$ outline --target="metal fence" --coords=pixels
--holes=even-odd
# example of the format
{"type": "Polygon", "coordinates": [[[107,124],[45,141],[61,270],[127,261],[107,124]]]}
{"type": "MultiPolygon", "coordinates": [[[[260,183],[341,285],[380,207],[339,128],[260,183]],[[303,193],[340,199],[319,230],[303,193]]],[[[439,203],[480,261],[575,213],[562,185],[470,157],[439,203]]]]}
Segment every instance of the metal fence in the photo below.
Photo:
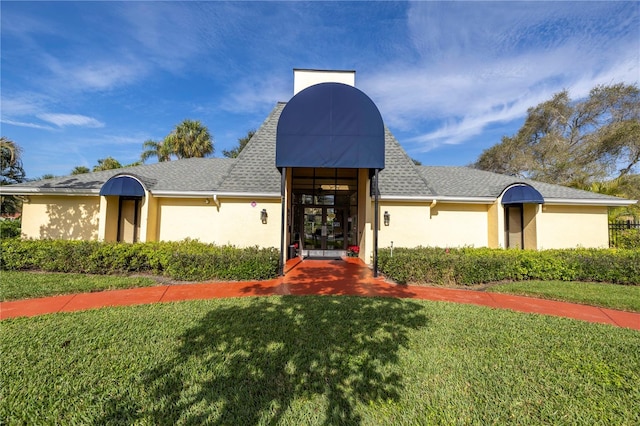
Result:
{"type": "Polygon", "coordinates": [[[633,222],[629,220],[625,221],[611,222],[609,224],[609,247],[617,247],[618,237],[622,231],[632,229],[636,229],[640,230],[640,223],[633,222]]]}

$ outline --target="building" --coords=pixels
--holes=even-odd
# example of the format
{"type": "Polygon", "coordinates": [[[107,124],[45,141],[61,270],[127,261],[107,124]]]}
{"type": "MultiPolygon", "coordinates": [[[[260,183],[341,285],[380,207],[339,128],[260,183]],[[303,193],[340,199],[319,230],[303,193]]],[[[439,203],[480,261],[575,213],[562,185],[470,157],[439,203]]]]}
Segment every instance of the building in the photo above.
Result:
{"type": "Polygon", "coordinates": [[[358,246],[360,259],[377,266],[377,247],[460,246],[542,249],[608,246],[608,207],[631,205],[634,201],[462,167],[416,166],[387,128],[374,102],[355,86],[355,71],[294,70],[294,96],[286,103],[278,103],[237,158],[193,158],[25,183],[2,188],[3,194],[24,195],[22,228],[23,238],[77,239],[134,242],[193,239],[222,245],[280,247],[283,261],[295,243],[301,256],[340,257],[349,246],[358,246]]]}

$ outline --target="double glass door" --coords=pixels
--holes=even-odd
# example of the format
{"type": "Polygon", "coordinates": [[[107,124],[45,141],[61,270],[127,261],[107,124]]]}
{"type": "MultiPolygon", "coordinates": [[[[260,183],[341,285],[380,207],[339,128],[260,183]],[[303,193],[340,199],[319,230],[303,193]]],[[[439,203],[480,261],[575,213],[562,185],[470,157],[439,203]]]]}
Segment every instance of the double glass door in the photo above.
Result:
{"type": "Polygon", "coordinates": [[[345,208],[322,206],[316,207],[304,207],[302,222],[303,222],[304,248],[310,250],[341,250],[345,249],[345,208]]]}

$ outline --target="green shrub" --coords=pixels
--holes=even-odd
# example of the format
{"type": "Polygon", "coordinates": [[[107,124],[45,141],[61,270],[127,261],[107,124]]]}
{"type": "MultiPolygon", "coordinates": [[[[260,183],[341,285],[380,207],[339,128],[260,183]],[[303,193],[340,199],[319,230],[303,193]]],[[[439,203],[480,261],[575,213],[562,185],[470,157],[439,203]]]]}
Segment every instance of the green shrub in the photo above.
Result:
{"type": "Polygon", "coordinates": [[[20,237],[21,233],[21,221],[14,219],[2,219],[0,222],[0,239],[20,237]]]}
{"type": "Polygon", "coordinates": [[[629,229],[620,231],[617,236],[616,247],[623,249],[640,249],[640,229],[629,229]]]}
{"type": "Polygon", "coordinates": [[[415,249],[395,248],[392,256],[390,249],[380,249],[378,263],[381,272],[398,283],[462,284],[467,285],[506,280],[513,281],[534,279],[539,280],[588,281],[609,282],[623,284],[640,284],[640,250],[595,249],[543,250],[542,251],[462,248],[447,249],[428,247],[420,247],[415,249]]]}
{"type": "Polygon", "coordinates": [[[54,272],[69,272],[103,274],[147,273],[162,274],[178,280],[250,280],[274,278],[278,273],[279,251],[273,248],[238,248],[230,246],[222,247],[190,240],[180,242],[122,243],[111,243],[92,241],[35,240],[5,239],[1,242],[0,267],[5,270],[23,270],[36,269],[54,272]]]}

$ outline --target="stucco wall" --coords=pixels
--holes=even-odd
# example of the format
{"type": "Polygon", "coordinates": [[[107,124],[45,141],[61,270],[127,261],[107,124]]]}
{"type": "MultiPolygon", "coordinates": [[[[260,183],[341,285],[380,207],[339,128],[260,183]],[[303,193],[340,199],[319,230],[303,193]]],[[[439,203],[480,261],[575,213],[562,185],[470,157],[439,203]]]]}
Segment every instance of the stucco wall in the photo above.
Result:
{"type": "Polygon", "coordinates": [[[23,204],[22,219],[22,234],[23,238],[42,239],[85,240],[94,240],[98,238],[99,208],[100,197],[83,196],[85,197],[69,196],[29,196],[30,201],[23,204]]]}
{"type": "Polygon", "coordinates": [[[581,247],[592,248],[608,248],[608,224],[607,207],[591,206],[575,206],[543,205],[536,219],[538,237],[537,241],[538,249],[571,248],[581,247]]]}
{"type": "Polygon", "coordinates": [[[379,248],[390,247],[393,240],[393,247],[416,247],[421,245],[426,246],[431,236],[428,224],[430,211],[429,206],[426,202],[420,203],[393,203],[386,202],[380,203],[379,230],[379,248]],[[389,226],[384,226],[384,215],[385,211],[389,213],[390,217],[389,226]]]}
{"type": "Polygon", "coordinates": [[[279,200],[220,199],[219,208],[211,199],[207,205],[204,198],[183,199],[175,198],[158,198],[158,240],[171,241],[179,241],[186,238],[197,239],[203,242],[222,245],[229,244],[241,247],[253,246],[257,245],[263,247],[280,247],[281,217],[281,205],[279,200]],[[262,224],[260,217],[261,209],[266,209],[268,213],[267,224],[262,224]],[[256,203],[252,206],[252,201],[256,203]]]}
{"type": "Polygon", "coordinates": [[[428,243],[424,245],[443,247],[460,247],[464,246],[481,247],[487,247],[489,227],[488,220],[488,213],[489,205],[481,204],[469,204],[443,203],[439,202],[432,208],[427,220],[428,243]]]}
{"type": "Polygon", "coordinates": [[[380,222],[379,247],[389,247],[392,240],[394,247],[436,246],[441,247],[460,247],[465,246],[486,247],[488,243],[489,222],[488,217],[488,205],[478,204],[438,203],[431,209],[430,203],[412,203],[388,202],[380,202],[380,222]],[[383,217],[386,210],[390,215],[390,226],[384,226],[383,217]]]}

